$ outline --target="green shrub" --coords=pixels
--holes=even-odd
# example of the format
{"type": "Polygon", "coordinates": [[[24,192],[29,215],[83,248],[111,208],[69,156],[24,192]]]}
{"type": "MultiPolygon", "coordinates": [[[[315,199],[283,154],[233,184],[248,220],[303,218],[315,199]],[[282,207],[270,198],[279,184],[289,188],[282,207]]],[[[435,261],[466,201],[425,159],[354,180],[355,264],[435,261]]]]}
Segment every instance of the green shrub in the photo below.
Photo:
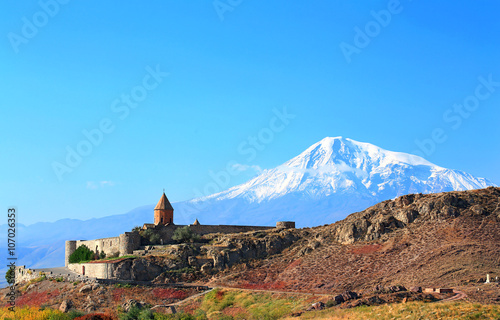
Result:
{"type": "Polygon", "coordinates": [[[149,239],[150,243],[152,244],[156,244],[160,243],[160,235],[156,234],[153,234],[149,239]]]}
{"type": "Polygon", "coordinates": [[[82,312],[77,310],[73,310],[69,311],[67,315],[68,315],[69,319],[73,319],[84,315],[86,314],[82,312]]]}
{"type": "Polygon", "coordinates": [[[10,267],[6,273],[5,278],[9,284],[14,283],[15,279],[15,269],[10,267]]]}
{"type": "Polygon", "coordinates": [[[152,311],[148,309],[147,309],[140,311],[138,318],[136,319],[141,320],[149,320],[154,319],[154,315],[152,311]]]}
{"type": "Polygon", "coordinates": [[[94,255],[94,252],[89,249],[86,245],[81,245],[70,255],[69,260],[70,263],[78,263],[81,261],[87,261],[92,259],[94,255]]]}
{"type": "Polygon", "coordinates": [[[176,229],[172,237],[173,240],[178,242],[181,243],[191,242],[195,242],[199,240],[199,235],[192,232],[191,228],[188,226],[184,226],[186,227],[178,228],[176,229]]]}
{"type": "Polygon", "coordinates": [[[141,309],[136,306],[132,306],[127,313],[122,314],[119,316],[120,320],[137,320],[141,312],[141,309]]]}
{"type": "Polygon", "coordinates": [[[149,229],[147,229],[140,231],[140,233],[141,237],[146,240],[147,243],[152,244],[156,244],[160,243],[160,235],[153,230],[149,229]]]}
{"type": "Polygon", "coordinates": [[[329,308],[333,307],[337,305],[337,301],[335,300],[328,300],[325,305],[326,305],[327,308],[329,308]]]}
{"type": "Polygon", "coordinates": [[[105,259],[106,257],[106,255],[104,251],[101,251],[100,255],[99,253],[99,258],[101,259],[105,259]]]}

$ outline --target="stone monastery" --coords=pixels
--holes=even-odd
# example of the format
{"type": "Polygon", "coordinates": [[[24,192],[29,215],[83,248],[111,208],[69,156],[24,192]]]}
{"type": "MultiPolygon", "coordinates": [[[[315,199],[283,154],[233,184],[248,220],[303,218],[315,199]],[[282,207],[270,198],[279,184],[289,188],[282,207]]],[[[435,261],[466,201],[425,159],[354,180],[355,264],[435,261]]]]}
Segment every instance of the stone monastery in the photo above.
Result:
{"type": "MultiPolygon", "coordinates": [[[[69,257],[79,246],[85,245],[90,249],[97,253],[103,252],[108,256],[120,256],[129,255],[146,247],[141,242],[141,237],[139,232],[125,232],[117,237],[113,237],[93,240],[72,240],[66,241],[65,248],[65,265],[74,271],[80,273],[84,273],[79,267],[69,263],[69,257]]],[[[174,209],[164,192],[154,209],[154,223],[145,223],[142,228],[144,230],[151,229],[160,236],[160,241],[163,245],[176,243],[172,239],[173,234],[177,228],[186,227],[183,225],[178,225],[174,224],[174,209]]],[[[192,232],[201,236],[206,234],[217,233],[227,234],[272,229],[275,227],[263,226],[216,225],[201,225],[197,219],[194,223],[190,225],[192,232]]],[[[277,222],[276,228],[294,228],[296,223],[287,221],[277,222]]]]}

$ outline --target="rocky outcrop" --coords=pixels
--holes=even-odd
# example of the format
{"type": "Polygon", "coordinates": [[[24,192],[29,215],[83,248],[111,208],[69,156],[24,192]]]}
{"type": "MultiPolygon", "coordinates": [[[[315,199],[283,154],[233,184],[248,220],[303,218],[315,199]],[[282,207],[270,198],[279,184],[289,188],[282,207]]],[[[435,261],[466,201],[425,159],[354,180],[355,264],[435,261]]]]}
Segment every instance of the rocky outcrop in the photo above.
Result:
{"type": "Polygon", "coordinates": [[[59,305],[59,310],[64,313],[68,312],[68,310],[72,307],[72,303],[71,300],[63,300],[60,306],[59,305]]]}
{"type": "Polygon", "coordinates": [[[385,201],[360,212],[351,215],[341,221],[334,224],[332,232],[336,241],[345,244],[349,244],[359,240],[374,240],[379,238],[384,234],[407,226],[417,221],[422,221],[446,219],[461,216],[482,216],[495,215],[500,219],[500,188],[490,187],[489,188],[464,192],[453,192],[433,194],[413,194],[402,196],[394,200],[385,201]]]}
{"type": "Polygon", "coordinates": [[[280,253],[286,248],[290,247],[294,242],[300,238],[299,233],[293,230],[282,230],[278,232],[252,232],[244,234],[227,235],[220,237],[215,245],[208,245],[203,247],[206,252],[207,257],[212,258],[212,265],[203,265],[204,270],[211,267],[215,269],[223,269],[245,260],[256,259],[262,258],[280,253]],[[225,245],[222,248],[219,244],[225,245]]]}
{"type": "MultiPolygon", "coordinates": [[[[146,281],[150,281],[159,276],[164,270],[168,268],[168,264],[166,263],[157,262],[155,258],[137,258],[139,259],[126,260],[118,264],[113,273],[114,278],[122,280],[146,281]]],[[[165,260],[161,262],[167,262],[167,259],[163,259],[165,260]]]]}

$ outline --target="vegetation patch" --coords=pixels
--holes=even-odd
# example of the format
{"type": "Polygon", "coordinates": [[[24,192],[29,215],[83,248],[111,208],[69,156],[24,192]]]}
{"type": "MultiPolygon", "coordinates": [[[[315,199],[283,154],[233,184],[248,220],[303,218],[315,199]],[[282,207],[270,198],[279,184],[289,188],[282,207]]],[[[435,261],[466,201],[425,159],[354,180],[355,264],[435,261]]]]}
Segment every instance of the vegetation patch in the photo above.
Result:
{"type": "Polygon", "coordinates": [[[396,319],[499,319],[500,315],[500,305],[482,305],[463,302],[447,303],[410,302],[402,304],[389,304],[377,306],[364,306],[348,309],[332,308],[320,311],[307,312],[301,315],[301,319],[357,319],[364,320],[379,319],[383,320],[396,319]]]}
{"type": "Polygon", "coordinates": [[[54,309],[46,308],[42,310],[37,307],[16,307],[13,312],[5,308],[0,308],[0,319],[11,320],[9,319],[16,320],[68,320],[79,319],[77,318],[83,314],[81,312],[71,311],[66,314],[54,309]]]}
{"type": "Polygon", "coordinates": [[[181,300],[186,299],[188,295],[185,291],[176,289],[168,288],[156,288],[152,290],[152,292],[153,296],[158,299],[177,299],[181,300]]]}
{"type": "Polygon", "coordinates": [[[181,243],[196,242],[200,240],[200,236],[197,234],[193,233],[189,225],[184,227],[176,229],[172,237],[173,240],[178,242],[181,243]]]}
{"type": "Polygon", "coordinates": [[[79,263],[82,261],[87,261],[91,260],[95,257],[95,253],[91,250],[85,245],[81,245],[70,255],[69,260],[70,263],[79,263]]]}
{"type": "Polygon", "coordinates": [[[32,307],[38,307],[49,302],[51,298],[57,297],[60,293],[58,289],[54,291],[43,291],[37,292],[35,291],[26,293],[17,298],[16,302],[16,306],[19,307],[27,306],[32,307]]]}

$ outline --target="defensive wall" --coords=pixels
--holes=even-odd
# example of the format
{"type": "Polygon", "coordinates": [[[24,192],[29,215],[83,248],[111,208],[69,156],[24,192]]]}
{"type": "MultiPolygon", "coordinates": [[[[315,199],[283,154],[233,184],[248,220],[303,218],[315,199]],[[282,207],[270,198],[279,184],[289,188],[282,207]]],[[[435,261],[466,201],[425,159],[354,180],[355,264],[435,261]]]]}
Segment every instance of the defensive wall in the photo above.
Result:
{"type": "Polygon", "coordinates": [[[66,281],[84,281],[88,280],[88,277],[83,275],[78,272],[78,274],[64,273],[56,273],[37,270],[35,269],[27,268],[23,265],[24,266],[17,266],[15,269],[15,283],[26,282],[45,276],[48,279],[55,279],[62,278],[66,281]]]}
{"type": "MultiPolygon", "coordinates": [[[[262,226],[247,226],[225,225],[189,225],[192,232],[201,236],[208,234],[220,233],[224,234],[239,233],[264,230],[274,229],[276,227],[262,226]]],[[[185,225],[168,225],[166,226],[156,226],[152,228],[145,228],[147,229],[151,229],[158,233],[160,237],[164,244],[174,243],[176,242],[171,239],[176,229],[185,227],[185,225]]]]}
{"type": "MultiPolygon", "coordinates": [[[[132,254],[134,250],[140,249],[141,245],[141,238],[138,232],[126,232],[116,237],[105,238],[92,240],[72,240],[66,241],[65,254],[65,266],[69,268],[69,257],[80,245],[85,245],[91,250],[98,253],[104,252],[108,256],[112,255],[121,256],[132,254]]],[[[249,226],[227,225],[197,225],[189,225],[193,233],[200,235],[200,236],[208,234],[219,233],[225,234],[236,233],[274,229],[276,227],[264,226],[249,226]]],[[[144,229],[151,229],[160,236],[162,244],[176,243],[171,239],[176,229],[184,227],[186,225],[163,225],[145,224],[144,229]]],[[[295,222],[282,221],[277,223],[276,228],[295,228],[295,222]]],[[[95,266],[89,266],[88,272],[94,273],[95,266]]],[[[95,274],[101,274],[106,271],[96,269],[95,274]]],[[[81,270],[76,271],[81,274],[81,270]]]]}
{"type": "Polygon", "coordinates": [[[102,279],[113,279],[113,272],[115,268],[115,263],[70,263],[67,268],[72,271],[78,273],[85,276],[102,279]]]}
{"type": "Polygon", "coordinates": [[[69,257],[79,246],[86,245],[91,250],[97,253],[104,252],[108,256],[112,255],[121,256],[134,253],[132,252],[141,246],[140,237],[137,232],[126,232],[117,237],[113,237],[91,240],[70,240],[65,242],[65,266],[69,266],[69,257]]]}

